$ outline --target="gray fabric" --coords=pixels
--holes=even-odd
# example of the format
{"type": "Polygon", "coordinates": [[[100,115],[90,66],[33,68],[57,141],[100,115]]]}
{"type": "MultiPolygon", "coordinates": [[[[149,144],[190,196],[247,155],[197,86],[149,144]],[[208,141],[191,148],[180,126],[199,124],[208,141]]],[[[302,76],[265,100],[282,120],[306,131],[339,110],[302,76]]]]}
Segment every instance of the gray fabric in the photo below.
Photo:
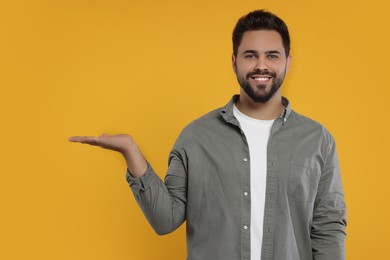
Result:
{"type": "MultiPolygon", "coordinates": [[[[145,175],[136,180],[127,171],[127,179],[138,203],[152,227],[160,235],[172,232],[186,220],[187,228],[187,260],[227,260],[250,259],[250,216],[251,212],[250,169],[250,157],[246,138],[233,114],[233,104],[240,97],[236,94],[226,106],[208,113],[185,127],[176,142],[169,157],[169,167],[164,183],[155,173],[149,164],[145,175]]],[[[338,159],[333,138],[329,132],[318,123],[291,110],[288,99],[282,98],[285,109],[273,124],[268,144],[267,161],[267,175],[263,241],[261,259],[288,260],[338,260],[345,259],[346,213],[338,159]]]]}

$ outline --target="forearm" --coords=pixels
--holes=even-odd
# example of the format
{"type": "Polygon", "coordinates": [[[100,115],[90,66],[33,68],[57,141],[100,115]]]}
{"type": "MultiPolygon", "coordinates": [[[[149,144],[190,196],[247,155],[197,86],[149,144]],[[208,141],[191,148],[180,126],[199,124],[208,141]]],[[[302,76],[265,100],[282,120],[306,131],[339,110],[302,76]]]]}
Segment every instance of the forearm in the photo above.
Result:
{"type": "Polygon", "coordinates": [[[185,221],[187,182],[186,173],[179,158],[176,157],[170,160],[170,165],[164,183],[149,164],[147,164],[147,168],[143,175],[138,178],[133,177],[133,172],[127,172],[127,180],[131,188],[136,200],[148,221],[157,234],[161,235],[169,233],[173,231],[181,225],[185,221]]]}
{"type": "Polygon", "coordinates": [[[137,143],[132,143],[123,153],[123,155],[126,161],[128,170],[129,170],[134,178],[137,179],[144,175],[148,167],[147,164],[146,160],[143,155],[142,153],[136,144],[137,143]]]}

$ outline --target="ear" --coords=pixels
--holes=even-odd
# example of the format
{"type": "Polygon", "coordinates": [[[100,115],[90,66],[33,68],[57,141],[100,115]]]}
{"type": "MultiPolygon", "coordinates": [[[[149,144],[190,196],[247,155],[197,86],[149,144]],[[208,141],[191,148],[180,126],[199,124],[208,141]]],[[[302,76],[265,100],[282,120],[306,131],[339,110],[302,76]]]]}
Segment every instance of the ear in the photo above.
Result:
{"type": "Polygon", "coordinates": [[[286,67],[286,74],[289,70],[292,62],[292,57],[290,53],[288,57],[287,56],[286,67]]]}
{"type": "Polygon", "coordinates": [[[237,72],[236,69],[236,58],[234,54],[232,54],[232,66],[235,73],[237,72]]]}

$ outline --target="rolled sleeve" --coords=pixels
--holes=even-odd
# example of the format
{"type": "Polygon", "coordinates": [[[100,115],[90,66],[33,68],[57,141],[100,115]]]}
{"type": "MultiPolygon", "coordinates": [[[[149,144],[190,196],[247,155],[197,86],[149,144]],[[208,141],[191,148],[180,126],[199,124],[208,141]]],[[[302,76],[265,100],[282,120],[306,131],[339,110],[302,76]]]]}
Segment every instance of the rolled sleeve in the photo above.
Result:
{"type": "Polygon", "coordinates": [[[144,191],[150,187],[156,179],[157,178],[159,178],[155,173],[148,161],[147,164],[147,169],[144,174],[144,175],[139,178],[135,179],[128,168],[126,174],[126,179],[130,186],[134,195],[134,196],[138,196],[140,191],[144,191]]]}
{"type": "Polygon", "coordinates": [[[186,209],[187,185],[187,175],[180,153],[173,150],[170,156],[168,171],[164,183],[161,179],[155,172],[149,163],[145,174],[139,178],[134,178],[128,169],[126,173],[126,178],[137,202],[151,226],[157,234],[161,235],[169,233],[175,230],[184,222],[186,209]]]}

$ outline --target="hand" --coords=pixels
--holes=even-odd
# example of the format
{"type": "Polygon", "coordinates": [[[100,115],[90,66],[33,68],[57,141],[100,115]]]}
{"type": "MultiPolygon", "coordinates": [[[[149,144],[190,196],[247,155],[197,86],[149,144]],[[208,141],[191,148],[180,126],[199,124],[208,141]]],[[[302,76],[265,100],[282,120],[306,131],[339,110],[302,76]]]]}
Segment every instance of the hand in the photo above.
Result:
{"type": "Polygon", "coordinates": [[[131,173],[136,179],[142,176],[148,168],[147,163],[141,152],[131,136],[126,134],[111,135],[105,134],[100,135],[102,136],[73,136],[68,139],[71,142],[76,142],[95,146],[99,146],[103,148],[120,152],[124,157],[126,161],[127,166],[131,173]]]}
{"type": "Polygon", "coordinates": [[[128,153],[129,149],[135,144],[133,138],[130,136],[126,134],[111,135],[105,134],[103,134],[99,136],[73,136],[69,138],[70,143],[71,142],[76,142],[96,146],[103,147],[101,148],[112,150],[120,152],[124,154],[128,153]]]}

